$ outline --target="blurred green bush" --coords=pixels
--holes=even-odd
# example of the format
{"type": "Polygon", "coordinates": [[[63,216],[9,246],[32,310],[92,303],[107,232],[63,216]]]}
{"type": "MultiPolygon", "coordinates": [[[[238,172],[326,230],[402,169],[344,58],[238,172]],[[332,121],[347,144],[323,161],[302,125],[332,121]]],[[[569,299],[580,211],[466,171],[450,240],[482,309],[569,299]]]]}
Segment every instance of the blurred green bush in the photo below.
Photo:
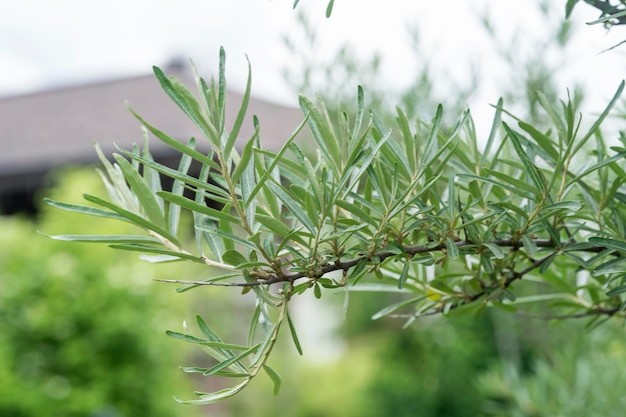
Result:
{"type": "Polygon", "coordinates": [[[626,409],[626,398],[622,391],[626,378],[623,370],[626,365],[626,347],[623,342],[624,332],[623,323],[613,320],[592,331],[585,329],[585,323],[579,322],[560,323],[552,328],[552,348],[533,358],[529,363],[527,369],[520,369],[509,363],[493,363],[490,370],[478,376],[476,384],[483,399],[482,415],[504,417],[549,417],[560,416],[577,417],[619,415],[621,410],[626,409]]]}
{"type": "MultiPolygon", "coordinates": [[[[77,244],[54,241],[38,234],[38,230],[50,233],[61,231],[76,233],[123,233],[127,226],[118,222],[96,221],[43,206],[38,221],[16,217],[0,218],[0,416],[22,417],[53,416],[156,416],[197,415],[198,410],[176,404],[172,395],[187,392],[188,387],[178,367],[184,360],[185,346],[165,336],[165,330],[179,326],[180,318],[185,304],[171,287],[151,281],[154,275],[150,264],[140,261],[133,253],[122,253],[100,245],[77,244]]],[[[88,190],[93,193],[102,188],[94,170],[72,170],[57,176],[59,186],[50,191],[51,197],[65,201],[77,201],[76,190],[88,190]]],[[[166,273],[161,265],[159,274],[166,273]]]]}

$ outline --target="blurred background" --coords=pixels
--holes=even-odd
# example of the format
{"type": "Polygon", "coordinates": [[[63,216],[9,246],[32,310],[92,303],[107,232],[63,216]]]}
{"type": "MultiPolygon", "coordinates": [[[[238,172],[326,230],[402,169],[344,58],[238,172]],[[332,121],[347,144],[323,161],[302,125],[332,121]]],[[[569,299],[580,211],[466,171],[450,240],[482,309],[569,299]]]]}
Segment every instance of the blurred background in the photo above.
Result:
{"type": "MultiPolygon", "coordinates": [[[[479,134],[489,132],[494,103],[502,96],[507,110],[540,126],[545,123],[534,95],[538,89],[553,100],[573,97],[584,115],[600,112],[624,76],[625,47],[602,52],[626,38],[619,26],[611,31],[584,23],[597,19],[597,11],[581,3],[566,23],[564,1],[454,0],[443,2],[337,0],[331,19],[323,17],[327,1],[303,1],[294,12],[291,1],[148,1],[92,3],[75,0],[28,0],[3,4],[0,28],[0,416],[250,416],[570,416],[613,415],[626,404],[621,391],[626,354],[622,323],[610,322],[592,330],[588,321],[555,322],[489,311],[480,317],[420,319],[407,329],[393,320],[371,321],[371,315],[394,300],[394,294],[353,294],[347,318],[343,319],[341,301],[328,292],[321,300],[301,298],[295,308],[305,356],[299,357],[287,340],[271,363],[283,375],[283,391],[274,398],[269,380],[257,380],[245,392],[222,404],[199,409],[176,404],[171,397],[190,398],[193,390],[214,389],[213,382],[188,378],[177,366],[202,365],[204,356],[164,334],[167,329],[180,331],[182,320],[193,321],[196,312],[216,326],[226,339],[248,321],[236,308],[238,293],[203,289],[177,295],[169,285],[152,282],[152,278],[197,279],[208,273],[195,266],[151,266],[133,255],[94,245],[55,242],[38,233],[126,233],[126,225],[98,222],[42,206],[42,197],[80,204],[82,192],[104,195],[93,165],[96,161],[93,140],[107,152],[143,141],[139,124],[126,110],[125,101],[153,125],[184,141],[197,133],[161,91],[150,70],[153,64],[191,84],[190,57],[207,79],[217,70],[219,46],[226,47],[229,102],[236,107],[247,76],[246,56],[252,64],[253,96],[250,113],[260,117],[262,141],[269,147],[279,146],[301,119],[296,96],[322,94],[331,107],[354,104],[357,84],[364,85],[367,102],[381,118],[391,118],[396,104],[428,121],[441,101],[450,124],[469,106],[479,134]]],[[[172,164],[176,156],[151,141],[154,158],[172,164]]],[[[609,128],[619,129],[620,117],[609,122],[609,128]]]]}

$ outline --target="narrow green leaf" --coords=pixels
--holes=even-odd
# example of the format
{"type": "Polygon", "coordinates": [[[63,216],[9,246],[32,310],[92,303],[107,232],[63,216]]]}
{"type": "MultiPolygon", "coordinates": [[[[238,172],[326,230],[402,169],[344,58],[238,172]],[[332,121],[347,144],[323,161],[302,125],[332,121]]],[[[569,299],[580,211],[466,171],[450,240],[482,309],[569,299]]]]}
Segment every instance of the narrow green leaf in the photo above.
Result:
{"type": "Polygon", "coordinates": [[[110,199],[116,204],[122,207],[131,207],[136,208],[137,204],[137,199],[133,192],[130,189],[120,167],[116,164],[115,166],[111,164],[98,145],[94,143],[96,152],[102,164],[105,168],[106,174],[99,169],[97,171],[105,187],[110,199]]]}
{"type": "Polygon", "coordinates": [[[357,218],[362,220],[370,225],[375,226],[379,223],[377,221],[362,209],[355,205],[344,200],[337,200],[336,205],[352,214],[357,218]]]}
{"type": "Polygon", "coordinates": [[[108,218],[116,220],[124,221],[128,222],[128,219],[113,212],[107,211],[92,207],[69,204],[56,201],[48,198],[44,198],[44,202],[52,206],[66,211],[75,212],[88,215],[108,218]]]}
{"type": "Polygon", "coordinates": [[[236,386],[211,393],[197,393],[200,399],[194,400],[183,400],[175,398],[177,402],[185,404],[202,405],[206,405],[216,403],[223,400],[231,397],[235,395],[239,392],[246,387],[250,380],[250,378],[247,378],[241,383],[236,386]]]}
{"type": "MultiPolygon", "coordinates": [[[[316,196],[310,192],[310,188],[308,189],[302,186],[296,184],[292,184],[289,186],[289,190],[293,196],[297,199],[299,203],[305,204],[308,200],[312,200],[316,199],[316,196]]],[[[314,213],[318,213],[321,209],[319,200],[315,206],[316,209],[314,213]]],[[[310,216],[313,213],[309,213],[310,216]]]]}
{"type": "Polygon", "coordinates": [[[626,273],[626,259],[619,257],[621,258],[612,259],[596,267],[591,272],[593,276],[598,276],[608,274],[617,273],[622,274],[626,273]]]}
{"type": "Polygon", "coordinates": [[[139,258],[143,261],[155,264],[169,263],[176,262],[184,261],[186,259],[178,256],[159,254],[150,255],[145,253],[141,254],[139,258]]]}
{"type": "MultiPolygon", "coordinates": [[[[222,239],[222,243],[226,251],[227,250],[235,250],[235,241],[239,236],[233,232],[233,225],[231,222],[219,221],[217,224],[217,228],[211,228],[219,231],[219,235],[222,239]],[[233,236],[233,239],[229,238],[233,236]]],[[[231,208],[231,204],[229,203],[222,208],[222,211],[226,212],[230,212],[231,208]]],[[[243,238],[240,240],[244,240],[243,238]]]]}
{"type": "Polygon", "coordinates": [[[251,87],[251,65],[249,60],[246,55],[246,59],[248,63],[248,73],[245,91],[244,92],[241,105],[230,133],[227,140],[224,150],[225,155],[230,155],[240,131],[246,114],[249,101],[250,97],[251,87]]]}
{"type": "Polygon", "coordinates": [[[427,297],[423,295],[416,297],[412,298],[390,305],[382,309],[376,313],[372,316],[372,320],[376,320],[385,316],[400,309],[417,303],[427,298],[427,297]]]}
{"type": "Polygon", "coordinates": [[[622,285],[612,289],[606,293],[607,296],[612,297],[626,292],[626,285],[622,285]]]}
{"type": "Polygon", "coordinates": [[[491,243],[482,243],[482,245],[488,248],[494,256],[494,257],[498,259],[502,259],[506,256],[505,255],[503,251],[498,245],[491,243]]]}
{"type": "Polygon", "coordinates": [[[198,72],[197,67],[194,62],[190,58],[189,62],[192,70],[193,77],[195,82],[196,90],[198,92],[199,104],[199,110],[202,115],[209,117],[212,113],[213,108],[217,107],[212,99],[212,91],[209,87],[204,79],[200,76],[198,72]]]}
{"type": "Polygon", "coordinates": [[[130,244],[134,243],[151,244],[162,244],[159,240],[153,237],[147,236],[123,235],[49,235],[44,235],[55,240],[81,242],[104,243],[126,243],[130,244]]]}
{"type": "MultiPolygon", "coordinates": [[[[180,218],[181,209],[180,206],[171,203],[168,208],[168,220],[169,230],[172,235],[177,235],[180,218]]],[[[188,171],[192,161],[192,158],[188,155],[182,154],[177,171],[186,174],[188,171]]],[[[183,196],[184,190],[184,182],[178,179],[174,179],[172,187],[172,194],[183,196]]],[[[191,148],[195,147],[195,141],[192,137],[186,145],[191,148]]]]}
{"type": "Polygon", "coordinates": [[[256,335],[256,330],[259,323],[259,319],[261,314],[261,303],[257,301],[257,304],[252,315],[249,328],[248,337],[248,344],[251,345],[253,344],[255,333],[256,335]]]}
{"type": "Polygon", "coordinates": [[[264,364],[263,368],[266,372],[274,384],[273,392],[275,396],[279,393],[281,384],[281,378],[279,374],[272,368],[268,365],[264,364]]]}
{"type": "Polygon", "coordinates": [[[559,115],[554,107],[547,98],[542,92],[538,91],[536,94],[539,102],[546,112],[556,127],[559,133],[559,138],[566,137],[567,135],[567,130],[565,125],[562,119],[559,115]]]}
{"type": "Polygon", "coordinates": [[[565,252],[585,251],[595,246],[593,242],[577,242],[579,243],[568,244],[563,248],[565,252]]]}
{"type": "Polygon", "coordinates": [[[168,336],[177,339],[192,343],[202,343],[206,342],[206,340],[190,335],[172,331],[168,330],[166,332],[167,337],[168,336]]]}
{"type": "Polygon", "coordinates": [[[313,234],[317,233],[316,232],[316,228],[312,221],[308,216],[302,209],[302,206],[297,202],[285,191],[283,187],[273,182],[268,182],[267,185],[272,192],[276,195],[289,210],[289,211],[307,230],[313,234]]]}
{"type": "Polygon", "coordinates": [[[549,212],[566,210],[567,211],[579,211],[582,207],[582,203],[579,201],[560,201],[562,202],[552,204],[542,207],[541,212],[549,212]]]}
{"type": "Polygon", "coordinates": [[[216,147],[219,146],[219,136],[215,127],[208,124],[206,120],[202,118],[199,110],[199,106],[197,101],[185,86],[174,78],[168,78],[159,67],[154,66],[153,70],[162,88],[167,94],[176,104],[194,123],[216,147]]]}
{"type": "Polygon", "coordinates": [[[221,202],[230,201],[230,197],[227,191],[208,182],[191,176],[183,172],[168,167],[157,162],[151,161],[127,151],[118,148],[122,154],[139,162],[142,164],[158,171],[165,175],[181,182],[197,188],[201,190],[205,190],[211,193],[211,198],[221,202]]]}
{"type": "MultiPolygon", "coordinates": [[[[225,250],[221,240],[207,233],[204,233],[194,226],[198,225],[202,225],[211,227],[215,225],[215,221],[208,218],[204,215],[193,211],[194,234],[198,253],[205,255],[205,241],[215,258],[221,261],[220,254],[225,250]]],[[[209,173],[211,168],[207,165],[203,165],[198,176],[198,180],[205,182],[208,182],[209,173]]],[[[197,188],[194,199],[196,203],[206,205],[205,198],[205,193],[201,190],[197,188]]]]}
{"type": "MultiPolygon", "coordinates": [[[[588,25],[604,24],[605,23],[621,17],[626,16],[626,10],[616,11],[612,11],[605,13],[603,13],[603,16],[596,20],[589,22],[585,23],[588,25]]],[[[608,3],[606,3],[607,6],[610,7],[612,6],[608,3]]],[[[593,4],[588,1],[587,0],[588,3],[593,4]]]]}
{"type": "Polygon", "coordinates": [[[558,151],[554,148],[553,141],[547,136],[536,129],[531,125],[525,122],[521,121],[517,123],[521,129],[525,131],[534,139],[537,144],[549,157],[548,161],[553,162],[553,163],[559,160],[559,156],[558,151]]]}
{"type": "Polygon", "coordinates": [[[201,213],[213,219],[234,223],[240,223],[240,219],[222,211],[214,209],[205,205],[198,203],[180,195],[165,191],[162,191],[157,194],[165,200],[196,213],[201,213]]]}
{"type": "Polygon", "coordinates": [[[360,164],[350,173],[350,177],[346,176],[342,178],[342,182],[338,185],[338,189],[343,188],[347,190],[352,190],[360,180],[363,174],[371,168],[373,162],[378,156],[382,148],[388,141],[391,136],[392,130],[388,130],[382,138],[381,138],[367,155],[361,159],[360,164]],[[350,183],[347,183],[348,178],[351,179],[350,183]],[[346,182],[347,186],[344,186],[346,182]]]}
{"type": "Polygon", "coordinates": [[[257,214],[256,219],[271,232],[278,236],[285,238],[285,237],[289,237],[295,241],[301,244],[306,246],[307,242],[303,239],[289,227],[285,223],[270,216],[265,215],[261,214],[257,214]]]}
{"type": "Polygon", "coordinates": [[[598,170],[608,165],[610,165],[617,161],[623,160],[626,156],[626,152],[621,152],[616,154],[609,158],[604,159],[590,167],[586,169],[581,173],[576,175],[570,182],[568,186],[593,172],[598,170]]]}
{"type": "Polygon", "coordinates": [[[313,286],[314,291],[314,295],[316,299],[320,299],[322,295],[321,290],[321,286],[316,282],[313,286]]]}
{"type": "MultiPolygon", "coordinates": [[[[265,327],[265,333],[263,341],[260,344],[260,346],[255,355],[249,362],[249,367],[252,369],[256,368],[266,362],[267,357],[271,351],[271,347],[276,337],[277,333],[276,333],[280,325],[280,322],[276,324],[271,322],[268,322],[265,327]]],[[[259,289],[259,286],[254,288],[259,289]]]]}
{"type": "Polygon", "coordinates": [[[447,237],[446,240],[446,247],[449,259],[456,260],[459,256],[459,252],[458,247],[455,242],[451,237],[447,237]]]}
{"type": "Polygon", "coordinates": [[[188,373],[202,373],[208,369],[209,368],[193,367],[182,367],[180,368],[183,372],[188,373]]]}
{"type": "Polygon", "coordinates": [[[536,187],[540,190],[542,195],[546,192],[546,186],[534,163],[530,158],[526,150],[522,146],[518,134],[514,131],[505,123],[503,123],[505,130],[513,145],[518,156],[522,162],[525,168],[525,172],[529,175],[531,180],[536,187]]]}
{"type": "Polygon", "coordinates": [[[258,130],[248,142],[247,142],[242,151],[241,158],[239,162],[236,166],[231,176],[231,180],[234,184],[238,182],[245,169],[249,166],[250,160],[252,157],[254,152],[253,150],[253,146],[255,142],[258,130]]]}
{"type": "Polygon", "coordinates": [[[329,0],[326,10],[326,18],[328,18],[331,16],[334,4],[334,0],[329,0]]]}
{"type": "MultiPolygon", "coordinates": [[[[357,110],[355,120],[349,145],[350,149],[349,153],[352,154],[354,150],[360,148],[365,135],[360,132],[364,117],[365,112],[364,97],[363,87],[359,85],[357,88],[357,110]]],[[[349,160],[353,160],[351,157],[349,160]]]]}
{"type": "MultiPolygon", "coordinates": [[[[264,186],[268,179],[272,178],[272,173],[276,167],[283,159],[285,152],[289,149],[291,144],[302,128],[306,125],[309,116],[306,116],[293,131],[288,139],[281,148],[278,153],[275,154],[272,163],[264,170],[259,170],[260,178],[248,198],[250,202],[256,195],[264,186]]],[[[264,158],[258,158],[261,163],[264,158]]],[[[262,152],[260,149],[258,152],[262,152]]]]}
{"type": "Polygon", "coordinates": [[[448,201],[447,200],[448,206],[448,216],[450,220],[455,219],[456,215],[457,208],[456,207],[457,202],[455,186],[455,175],[453,170],[449,175],[448,180],[448,193],[447,197],[448,201]]]}
{"type": "Polygon", "coordinates": [[[617,251],[626,253],[626,242],[620,241],[613,239],[597,237],[591,237],[587,240],[597,246],[602,246],[611,249],[617,250],[617,251]]]}
{"type": "Polygon", "coordinates": [[[484,253],[483,252],[480,256],[480,264],[485,273],[490,274],[494,273],[494,267],[492,262],[490,258],[484,253]]]}
{"type": "Polygon", "coordinates": [[[402,142],[403,146],[409,166],[411,171],[416,172],[417,168],[416,142],[415,137],[410,128],[408,118],[405,113],[401,108],[397,106],[396,109],[397,114],[396,121],[399,129],[402,135],[402,142]]]}
{"type": "Polygon", "coordinates": [[[504,209],[515,213],[523,219],[528,220],[529,213],[523,208],[525,207],[520,207],[520,205],[506,202],[501,202],[497,203],[488,203],[489,207],[493,209],[504,209]]]}
{"type": "MultiPolygon", "coordinates": [[[[214,374],[216,376],[234,378],[238,378],[249,377],[251,376],[249,372],[237,372],[223,371],[219,371],[214,374]]],[[[193,367],[180,367],[181,370],[186,373],[200,373],[204,374],[209,368],[193,367]]]]}
{"type": "Polygon", "coordinates": [[[487,142],[484,149],[479,163],[481,167],[484,166],[487,159],[493,156],[491,152],[494,143],[497,135],[501,128],[501,118],[503,102],[503,98],[500,98],[497,103],[495,112],[491,128],[487,142]]]}
{"type": "Polygon", "coordinates": [[[239,364],[242,359],[257,351],[261,344],[260,343],[256,345],[248,348],[244,351],[220,363],[205,371],[204,375],[212,375],[230,366],[235,364],[239,364]]]}
{"type": "Polygon", "coordinates": [[[256,223],[256,214],[258,201],[255,199],[249,198],[256,184],[256,178],[255,163],[249,163],[240,179],[240,184],[242,200],[246,216],[246,221],[249,227],[253,227],[256,223]]]}
{"type": "MultiPolygon", "coordinates": [[[[405,141],[402,143],[393,140],[391,141],[387,141],[387,146],[381,149],[383,157],[397,164],[398,172],[402,179],[406,178],[408,180],[413,179],[417,170],[411,163],[409,160],[408,150],[401,145],[411,141],[405,141]]],[[[361,145],[359,152],[359,157],[365,156],[365,153],[361,145]]]]}
{"type": "Polygon", "coordinates": [[[251,242],[236,235],[232,233],[221,230],[217,228],[206,225],[196,225],[195,228],[200,231],[205,232],[220,238],[224,243],[229,242],[232,244],[237,243],[242,245],[249,249],[256,251],[257,247],[251,242]]]}
{"type": "Polygon", "coordinates": [[[244,255],[235,250],[231,250],[224,252],[222,255],[222,261],[230,265],[237,266],[248,262],[244,255]]]}
{"type": "Polygon", "coordinates": [[[414,256],[411,258],[411,262],[414,262],[425,266],[429,266],[434,265],[435,261],[435,259],[432,254],[428,253],[418,256],[414,256]]]}
{"type": "Polygon", "coordinates": [[[303,353],[301,345],[293,322],[290,315],[287,311],[287,319],[292,339],[297,350],[300,355],[304,354],[303,353]]]}
{"type": "Polygon", "coordinates": [[[107,172],[111,178],[112,179],[116,172],[114,171],[116,171],[111,163],[104,154],[98,143],[94,141],[93,144],[99,159],[107,172]]]}
{"type": "MultiPolygon", "coordinates": [[[[241,271],[236,273],[227,274],[223,275],[211,276],[211,278],[197,280],[197,282],[208,283],[221,281],[237,277],[241,277],[241,271]]],[[[176,288],[176,292],[180,293],[185,292],[198,287],[202,286],[204,284],[189,284],[176,288]]]]}
{"type": "Polygon", "coordinates": [[[210,166],[215,169],[219,169],[219,166],[213,160],[202,153],[189,146],[182,143],[170,137],[163,132],[153,126],[135,112],[131,107],[127,105],[128,109],[136,119],[140,122],[153,134],[160,140],[167,145],[175,149],[184,154],[189,156],[203,164],[210,166]]]}
{"type": "Polygon", "coordinates": [[[348,285],[344,285],[343,290],[344,294],[344,298],[342,306],[343,318],[345,320],[347,319],[350,297],[350,288],[348,285]]]}
{"type": "Polygon", "coordinates": [[[166,230],[153,224],[142,217],[118,206],[112,203],[95,196],[87,194],[83,194],[83,197],[88,201],[109,209],[126,218],[131,222],[145,229],[151,230],[164,237],[177,246],[181,247],[180,243],[176,237],[172,235],[166,230]]]}
{"type": "Polygon", "coordinates": [[[397,288],[401,290],[402,289],[403,289],[407,279],[408,279],[410,268],[410,262],[408,262],[408,260],[403,261],[405,262],[402,270],[398,280],[397,288]]]}
{"type": "MultiPolygon", "coordinates": [[[[149,167],[144,166],[142,169],[142,176],[145,183],[147,184],[153,198],[157,192],[162,190],[161,179],[157,171],[149,167]]],[[[142,133],[144,137],[144,145],[141,154],[145,159],[153,161],[154,159],[151,154],[149,148],[149,138],[147,129],[142,125],[142,133]]],[[[159,198],[155,198],[156,201],[161,212],[165,213],[164,202],[159,198]]],[[[136,171],[138,171],[138,167],[136,168],[133,166],[136,171]]]]}
{"type": "Polygon", "coordinates": [[[569,18],[575,6],[578,2],[580,0],[568,0],[566,4],[566,18],[569,18]]]}
{"type": "Polygon", "coordinates": [[[164,215],[152,191],[144,180],[125,158],[118,154],[114,154],[113,156],[122,170],[126,179],[137,197],[142,208],[150,221],[159,227],[165,229],[166,225],[164,215]]]}
{"type": "Polygon", "coordinates": [[[136,243],[128,243],[124,242],[123,244],[114,244],[110,245],[111,248],[146,253],[152,253],[156,254],[169,256],[174,257],[180,259],[184,259],[192,261],[198,263],[205,264],[204,260],[198,257],[191,254],[176,251],[144,244],[136,243]]]}
{"type": "Polygon", "coordinates": [[[423,167],[429,166],[434,157],[437,152],[437,135],[439,131],[441,121],[443,113],[443,107],[440,103],[437,107],[436,113],[431,124],[432,126],[428,137],[424,145],[419,165],[423,167]]]}
{"type": "MultiPolygon", "coordinates": [[[[225,156],[230,155],[230,149],[226,149],[226,144],[228,141],[224,134],[225,126],[226,102],[226,78],[225,73],[226,55],[224,47],[221,45],[219,53],[218,89],[218,95],[217,110],[218,118],[217,122],[218,136],[223,147],[225,156]]],[[[230,148],[234,143],[234,138],[230,148]]]]}
{"type": "Polygon", "coordinates": [[[538,250],[536,243],[530,238],[526,235],[523,235],[521,239],[523,244],[524,248],[529,256],[535,256],[538,250]]]}
{"type": "Polygon", "coordinates": [[[341,163],[342,155],[338,141],[330,123],[326,109],[322,109],[323,113],[307,98],[301,95],[299,100],[303,113],[309,115],[308,122],[313,137],[320,149],[332,167],[335,174],[339,175],[341,171],[341,163]]]}
{"type": "Polygon", "coordinates": [[[407,293],[411,290],[406,288],[401,290],[397,288],[397,285],[385,284],[363,283],[358,285],[350,288],[350,292],[361,292],[390,293],[407,293]]]}
{"type": "MultiPolygon", "coordinates": [[[[489,183],[523,197],[527,198],[531,197],[528,194],[529,188],[528,190],[529,185],[527,184],[521,188],[499,180],[491,178],[479,176],[471,174],[460,173],[456,175],[461,178],[466,178],[475,180],[479,182],[489,183]]],[[[532,190],[537,191],[538,195],[540,195],[540,191],[534,187],[530,186],[532,190]]],[[[506,174],[499,173],[500,177],[501,176],[506,174]]],[[[509,180],[513,177],[507,176],[509,180]]],[[[496,171],[491,171],[492,174],[496,171]]],[[[516,185],[520,184],[516,182],[516,185]]]]}
{"type": "Polygon", "coordinates": [[[217,342],[221,343],[222,341],[220,337],[208,326],[204,320],[200,315],[196,315],[196,321],[198,325],[199,328],[202,332],[210,341],[217,342]]]}

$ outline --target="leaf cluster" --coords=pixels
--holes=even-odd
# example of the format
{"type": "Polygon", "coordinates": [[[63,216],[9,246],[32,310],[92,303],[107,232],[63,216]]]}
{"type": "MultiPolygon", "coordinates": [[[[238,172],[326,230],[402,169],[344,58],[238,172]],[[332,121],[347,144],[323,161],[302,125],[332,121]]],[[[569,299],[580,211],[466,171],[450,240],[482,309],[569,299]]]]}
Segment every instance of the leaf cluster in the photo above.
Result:
{"type": "Polygon", "coordinates": [[[219,78],[209,83],[195,73],[196,94],[178,80],[155,67],[154,72],[164,91],[200,130],[212,148],[208,155],[197,150],[194,137],[184,145],[131,111],[145,129],[144,149],[120,150],[112,164],[100,152],[109,199],[84,194],[91,207],[47,201],[60,209],[132,223],[143,232],[136,235],[104,236],[56,235],[54,239],[106,243],[114,248],[145,253],[152,262],[190,261],[206,265],[214,274],[208,279],[175,279],[163,281],[182,284],[179,292],[203,286],[231,286],[253,295],[256,308],[251,318],[247,345],[226,343],[198,316],[197,323],[204,337],[195,337],[187,327],[185,333],[169,332],[170,336],[200,345],[218,363],[210,368],[187,367],[185,371],[241,379],[234,387],[212,393],[199,393],[193,403],[210,404],[240,392],[263,368],[279,389],[280,379],[267,362],[282,325],[286,321],[298,350],[300,345],[289,315],[288,304],[309,290],[319,298],[327,290],[344,293],[346,309],[352,291],[395,291],[404,298],[373,315],[375,319],[388,316],[406,319],[407,325],[422,315],[477,313],[489,307],[535,314],[532,305],[543,305],[550,317],[593,317],[594,323],[603,317],[624,316],[626,284],[626,226],[624,222],[626,135],[613,146],[607,146],[599,128],[623,92],[623,82],[607,107],[586,129],[571,100],[554,103],[539,93],[538,99],[551,127],[534,126],[510,114],[499,100],[488,138],[479,138],[468,110],[451,129],[442,123],[444,109],[439,105],[432,120],[411,119],[398,107],[394,123],[389,126],[365,108],[363,88],[357,89],[356,111],[331,113],[322,102],[299,97],[304,120],[276,153],[263,148],[259,137],[260,123],[254,118],[256,132],[240,146],[239,133],[245,119],[251,84],[250,76],[235,122],[228,128],[225,121],[226,104],[225,53],[221,49],[219,78]],[[182,154],[177,169],[161,165],[150,156],[147,137],[151,135],[182,154]],[[183,210],[193,218],[195,244],[185,243],[179,226],[183,210]],[[317,155],[307,155],[295,139],[306,126],[316,145],[317,155]],[[173,179],[172,190],[163,190],[160,175],[173,179]],[[192,161],[201,166],[198,176],[189,174],[192,161]]]}

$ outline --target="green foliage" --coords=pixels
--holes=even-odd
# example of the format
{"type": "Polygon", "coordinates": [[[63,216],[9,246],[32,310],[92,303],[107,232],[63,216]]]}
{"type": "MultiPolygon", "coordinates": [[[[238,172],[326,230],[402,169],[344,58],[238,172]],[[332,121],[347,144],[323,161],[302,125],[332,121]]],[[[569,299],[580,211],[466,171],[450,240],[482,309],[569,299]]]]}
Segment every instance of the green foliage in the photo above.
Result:
{"type": "MultiPolygon", "coordinates": [[[[44,210],[37,224],[18,218],[1,218],[0,251],[0,393],[0,416],[85,416],[90,415],[141,416],[164,416],[179,415],[180,410],[172,406],[171,395],[186,385],[174,366],[184,352],[181,346],[157,335],[163,332],[170,321],[170,311],[183,311],[174,305],[166,289],[153,286],[149,281],[154,272],[145,262],[138,262],[132,254],[119,254],[102,247],[87,248],[81,245],[70,245],[37,236],[37,227],[47,230],[64,230],[71,228],[75,231],[100,234],[109,232],[127,236],[129,225],[108,221],[93,222],[89,217],[70,215],[59,210],[44,210]]],[[[59,175],[60,185],[51,192],[55,199],[71,199],[75,189],[100,189],[98,178],[89,171],[74,171],[59,175]]]]}
{"type": "MultiPolygon", "coordinates": [[[[268,362],[283,326],[301,353],[297,332],[287,306],[310,289],[318,299],[328,291],[343,293],[346,307],[354,291],[393,292],[399,295],[372,316],[400,318],[406,327],[422,316],[474,316],[490,308],[533,315],[538,313],[551,318],[590,317],[592,326],[609,317],[624,317],[626,285],[626,228],[624,221],[626,137],[622,134],[617,143],[607,143],[599,129],[622,94],[623,82],[606,108],[592,122],[578,115],[577,100],[555,101],[538,92],[539,115],[549,127],[513,115],[501,99],[496,106],[491,132],[486,141],[478,139],[470,113],[465,111],[451,127],[444,123],[444,106],[438,105],[430,122],[410,116],[400,107],[390,123],[365,106],[365,91],[359,86],[354,104],[347,110],[329,111],[324,101],[299,97],[304,120],[276,153],[263,148],[259,138],[261,123],[255,119],[256,132],[249,138],[238,138],[250,95],[250,76],[234,125],[226,126],[225,52],[221,49],[218,79],[208,82],[196,74],[196,93],[155,67],[155,74],[164,91],[199,129],[212,148],[206,156],[195,149],[195,138],[183,145],[132,112],[150,134],[182,154],[178,170],[153,161],[146,142],[143,149],[119,150],[111,164],[99,151],[105,170],[101,174],[110,199],[84,194],[89,206],[47,201],[63,210],[134,224],[139,233],[77,234],[50,236],[57,240],[108,243],[112,248],[149,254],[152,263],[190,261],[218,273],[207,279],[180,276],[162,281],[184,285],[178,291],[205,286],[236,287],[255,298],[246,342],[225,342],[201,316],[196,317],[198,333],[185,326],[184,333],[169,331],[169,336],[201,347],[213,360],[210,367],[184,367],[185,372],[235,379],[229,388],[196,393],[198,398],[182,402],[206,405],[231,397],[247,386],[263,369],[278,392],[282,380],[268,362]],[[306,126],[318,150],[316,158],[307,155],[295,139],[306,126]],[[195,244],[190,245],[180,236],[182,211],[194,220],[195,244]],[[174,179],[172,190],[162,190],[159,174],[174,179]],[[188,173],[192,160],[202,167],[197,178],[188,173]]],[[[399,378],[397,369],[387,378],[399,378]]]]}

